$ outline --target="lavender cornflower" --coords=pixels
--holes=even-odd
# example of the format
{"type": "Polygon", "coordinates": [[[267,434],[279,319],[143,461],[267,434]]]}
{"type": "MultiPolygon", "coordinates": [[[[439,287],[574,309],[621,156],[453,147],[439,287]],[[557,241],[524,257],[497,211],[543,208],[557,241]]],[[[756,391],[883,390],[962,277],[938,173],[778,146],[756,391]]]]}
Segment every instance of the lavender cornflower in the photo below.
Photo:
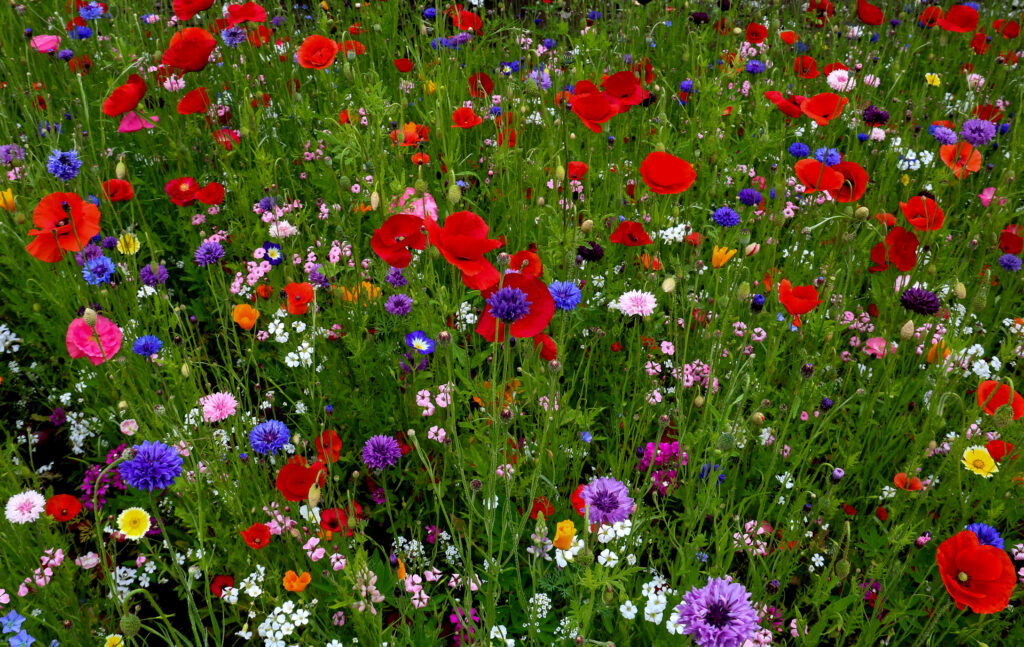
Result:
{"type": "Polygon", "coordinates": [[[692,637],[699,647],[738,647],[751,637],[758,628],[758,615],[750,603],[750,594],[743,585],[722,578],[709,578],[706,587],[692,589],[684,595],[682,603],[676,607],[678,614],[677,624],[684,626],[682,632],[692,637]]]}
{"type": "Polygon", "coordinates": [[[552,87],[552,83],[550,75],[545,69],[533,69],[528,76],[529,81],[535,84],[540,90],[547,90],[552,87]]]}
{"type": "Polygon", "coordinates": [[[194,257],[195,263],[201,267],[207,266],[217,262],[224,257],[225,253],[224,249],[218,242],[208,241],[201,244],[195,252],[194,257]]]}
{"type": "Polygon", "coordinates": [[[613,478],[600,477],[584,487],[581,494],[581,498],[589,508],[589,521],[600,525],[611,524],[627,520],[631,514],[634,502],[629,495],[627,487],[621,482],[613,478]]]}
{"type": "Polygon", "coordinates": [[[990,142],[996,136],[996,125],[990,121],[979,119],[972,119],[965,122],[962,127],[960,135],[967,142],[975,146],[982,146],[990,142]]]}
{"type": "Polygon", "coordinates": [[[765,64],[760,61],[756,59],[750,59],[746,64],[745,69],[747,73],[754,74],[758,74],[764,72],[766,68],[765,64]]]}
{"type": "Polygon", "coordinates": [[[220,35],[226,45],[233,48],[246,42],[246,33],[244,29],[238,26],[230,27],[221,31],[220,35]]]}
{"type": "Polygon", "coordinates": [[[392,267],[385,278],[388,283],[394,287],[402,287],[408,284],[408,280],[404,276],[401,268],[392,267]]]}
{"type": "Polygon", "coordinates": [[[532,304],[528,299],[528,296],[522,289],[507,286],[498,290],[485,301],[491,308],[491,313],[495,318],[507,323],[512,323],[528,315],[532,304]]]}
{"type": "Polygon", "coordinates": [[[880,126],[885,124],[889,119],[889,112],[872,105],[868,105],[863,112],[863,117],[865,124],[872,126],[880,126]]]}
{"type": "Polygon", "coordinates": [[[57,56],[60,60],[65,61],[69,61],[74,58],[74,54],[73,50],[64,48],[57,52],[57,56]]]}
{"type": "Polygon", "coordinates": [[[93,20],[101,18],[104,14],[104,8],[98,3],[94,1],[82,6],[79,10],[79,16],[85,20],[93,20]]]}
{"type": "Polygon", "coordinates": [[[948,128],[941,126],[934,126],[930,129],[933,137],[942,145],[951,145],[957,143],[957,136],[955,132],[948,128]]]}
{"type": "Polygon", "coordinates": [[[366,441],[362,454],[363,460],[366,465],[372,469],[382,470],[396,464],[401,456],[401,449],[396,439],[390,436],[384,435],[375,435],[366,441]]]}
{"type": "Polygon", "coordinates": [[[1011,254],[1004,254],[998,258],[998,264],[1004,269],[1011,272],[1016,272],[1020,270],[1022,266],[1022,261],[1018,256],[1011,254]]]}
{"type": "Polygon", "coordinates": [[[0,163],[6,166],[11,164],[15,161],[23,160],[25,156],[25,151],[19,144],[8,144],[0,146],[0,163]]]}
{"type": "Polygon", "coordinates": [[[175,448],[158,441],[154,442],[144,441],[142,445],[133,446],[134,457],[119,466],[121,477],[127,485],[138,489],[151,491],[157,489],[162,489],[172,485],[181,472],[183,460],[175,448]]]}
{"type": "Polygon", "coordinates": [[[146,265],[141,268],[139,273],[141,282],[147,286],[153,287],[157,285],[165,283],[168,277],[168,273],[165,266],[162,264],[151,263],[146,265]]]}
{"type": "Polygon", "coordinates": [[[388,313],[399,316],[404,316],[410,313],[412,308],[413,302],[412,298],[405,294],[401,293],[389,296],[385,303],[385,309],[388,313]]]}
{"type": "Polygon", "coordinates": [[[78,158],[78,154],[76,150],[66,151],[53,150],[48,158],[47,167],[47,171],[59,179],[65,181],[69,181],[77,177],[83,162],[78,158]]]}

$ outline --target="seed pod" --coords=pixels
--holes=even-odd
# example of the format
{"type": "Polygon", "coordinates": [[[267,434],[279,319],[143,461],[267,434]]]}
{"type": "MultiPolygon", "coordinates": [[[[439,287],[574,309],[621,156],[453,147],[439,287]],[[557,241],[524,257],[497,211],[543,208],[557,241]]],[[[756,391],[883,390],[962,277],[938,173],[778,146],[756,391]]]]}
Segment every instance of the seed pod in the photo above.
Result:
{"type": "Polygon", "coordinates": [[[458,204],[461,200],[462,196],[462,192],[460,187],[457,184],[453,183],[449,185],[447,193],[447,198],[449,202],[453,205],[458,204]]]}
{"type": "Polygon", "coordinates": [[[655,145],[655,151],[658,152],[665,152],[666,148],[664,144],[660,142],[655,145]]]}
{"type": "Polygon", "coordinates": [[[841,580],[845,579],[850,575],[851,565],[847,559],[844,558],[837,561],[834,568],[836,576],[841,580]]]}
{"type": "Polygon", "coordinates": [[[139,632],[141,628],[141,620],[135,615],[130,613],[121,617],[119,624],[120,630],[124,637],[129,638],[135,637],[139,632]]]}
{"type": "Polygon", "coordinates": [[[854,215],[857,219],[861,220],[865,220],[869,217],[870,213],[867,207],[861,206],[854,211],[854,215]]]}
{"type": "Polygon", "coordinates": [[[900,336],[903,341],[909,341],[913,336],[916,329],[915,325],[913,320],[909,320],[900,328],[900,336]]]}
{"type": "Polygon", "coordinates": [[[741,300],[746,300],[750,296],[751,290],[749,282],[745,281],[738,286],[737,292],[737,297],[741,300]]]}
{"type": "Polygon", "coordinates": [[[958,299],[966,299],[966,287],[961,281],[957,280],[954,287],[954,291],[958,299]]]}
{"type": "Polygon", "coordinates": [[[702,395],[698,395],[694,398],[693,403],[694,407],[698,408],[698,409],[703,407],[705,403],[705,399],[702,395]]]}

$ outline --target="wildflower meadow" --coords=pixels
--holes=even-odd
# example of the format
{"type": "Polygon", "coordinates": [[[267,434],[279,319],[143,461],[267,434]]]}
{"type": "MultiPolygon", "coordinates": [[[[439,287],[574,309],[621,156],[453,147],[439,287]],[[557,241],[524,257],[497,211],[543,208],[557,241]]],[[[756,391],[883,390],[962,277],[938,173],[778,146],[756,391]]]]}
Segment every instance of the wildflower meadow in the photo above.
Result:
{"type": "Polygon", "coordinates": [[[931,645],[1024,646],[1024,272],[1024,131],[1015,124],[1021,106],[1024,2],[816,0],[473,0],[175,1],[13,0],[0,11],[0,498],[0,645],[263,647],[931,645]]]}

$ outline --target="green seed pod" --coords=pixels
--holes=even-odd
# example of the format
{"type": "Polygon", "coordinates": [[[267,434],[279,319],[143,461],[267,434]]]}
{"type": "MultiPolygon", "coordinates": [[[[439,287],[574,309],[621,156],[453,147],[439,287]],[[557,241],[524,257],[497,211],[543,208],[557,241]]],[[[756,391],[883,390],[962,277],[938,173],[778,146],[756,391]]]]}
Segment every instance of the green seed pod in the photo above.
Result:
{"type": "Polygon", "coordinates": [[[449,185],[447,194],[447,198],[449,202],[453,205],[458,204],[461,200],[462,196],[462,192],[460,187],[457,184],[453,183],[449,185]]]}
{"type": "Polygon", "coordinates": [[[860,206],[854,211],[854,215],[857,219],[862,220],[867,220],[870,214],[869,210],[865,206],[860,206]]]}
{"type": "Polygon", "coordinates": [[[1004,405],[996,410],[994,415],[992,416],[992,420],[995,427],[1002,429],[1010,425],[1013,421],[1014,412],[1010,405],[1004,405]]]}
{"type": "Polygon", "coordinates": [[[119,624],[121,633],[127,638],[132,638],[139,634],[141,627],[141,621],[135,614],[128,614],[121,617],[119,624]]]}
{"type": "Polygon", "coordinates": [[[737,297],[741,300],[746,300],[750,296],[751,290],[749,282],[745,281],[738,286],[737,292],[737,297]]]}
{"type": "Polygon", "coordinates": [[[602,600],[605,604],[610,606],[615,604],[617,597],[614,588],[607,586],[602,595],[602,600]]]}
{"type": "Polygon", "coordinates": [[[339,181],[339,185],[342,190],[346,192],[350,191],[352,186],[352,180],[347,176],[342,175],[339,181]]]}
{"type": "Polygon", "coordinates": [[[97,323],[98,317],[98,313],[94,309],[90,308],[86,308],[83,315],[83,319],[87,325],[91,327],[95,327],[97,323]]]}
{"type": "Polygon", "coordinates": [[[658,152],[665,152],[666,148],[664,144],[660,142],[655,145],[655,151],[658,152]]]}
{"type": "Polygon", "coordinates": [[[837,561],[834,568],[837,577],[842,580],[846,579],[849,575],[851,570],[851,563],[846,559],[844,558],[837,561]]]}
{"type": "Polygon", "coordinates": [[[962,300],[966,298],[966,287],[961,281],[957,280],[954,286],[954,291],[958,299],[962,300]]]}
{"type": "Polygon", "coordinates": [[[576,563],[583,567],[590,567],[594,562],[594,553],[586,546],[580,550],[575,557],[576,563]]]}
{"type": "Polygon", "coordinates": [[[422,195],[426,192],[428,187],[426,182],[422,178],[416,180],[414,184],[414,188],[416,192],[417,197],[422,195]]]}
{"type": "Polygon", "coordinates": [[[724,452],[732,450],[736,445],[736,441],[735,436],[731,433],[727,432],[721,434],[718,439],[717,444],[718,450],[724,452]]]}

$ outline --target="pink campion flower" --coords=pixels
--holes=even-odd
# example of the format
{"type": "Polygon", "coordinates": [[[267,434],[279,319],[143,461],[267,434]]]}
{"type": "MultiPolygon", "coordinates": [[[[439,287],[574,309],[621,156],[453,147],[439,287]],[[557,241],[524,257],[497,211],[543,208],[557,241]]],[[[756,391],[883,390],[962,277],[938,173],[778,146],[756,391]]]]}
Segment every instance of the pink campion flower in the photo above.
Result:
{"type": "Polygon", "coordinates": [[[118,326],[104,316],[96,315],[95,329],[87,323],[84,318],[74,319],[69,325],[66,337],[66,343],[69,354],[73,358],[85,357],[94,365],[99,365],[116,355],[121,347],[123,335],[118,326]]]}
{"type": "Polygon", "coordinates": [[[217,422],[225,419],[235,414],[237,409],[237,401],[232,394],[223,392],[215,392],[200,398],[199,402],[203,409],[204,422],[217,422]]]}
{"type": "Polygon", "coordinates": [[[74,563],[81,568],[87,570],[91,569],[97,566],[100,560],[98,554],[94,552],[90,552],[84,555],[81,555],[74,560],[74,563]]]}
{"type": "Polygon", "coordinates": [[[61,37],[54,35],[40,35],[32,38],[30,42],[30,46],[40,53],[49,53],[56,52],[61,42],[61,37]]]}
{"type": "Polygon", "coordinates": [[[59,567],[63,562],[65,558],[64,551],[60,548],[51,548],[46,550],[41,558],[41,564],[45,567],[59,567]]]}
{"type": "Polygon", "coordinates": [[[0,589],[0,605],[7,605],[10,601],[10,597],[8,593],[4,589],[0,589]]]}
{"type": "Polygon", "coordinates": [[[879,358],[884,357],[888,351],[888,347],[885,338],[881,337],[873,337],[866,340],[864,344],[864,349],[866,354],[879,358]]]}

